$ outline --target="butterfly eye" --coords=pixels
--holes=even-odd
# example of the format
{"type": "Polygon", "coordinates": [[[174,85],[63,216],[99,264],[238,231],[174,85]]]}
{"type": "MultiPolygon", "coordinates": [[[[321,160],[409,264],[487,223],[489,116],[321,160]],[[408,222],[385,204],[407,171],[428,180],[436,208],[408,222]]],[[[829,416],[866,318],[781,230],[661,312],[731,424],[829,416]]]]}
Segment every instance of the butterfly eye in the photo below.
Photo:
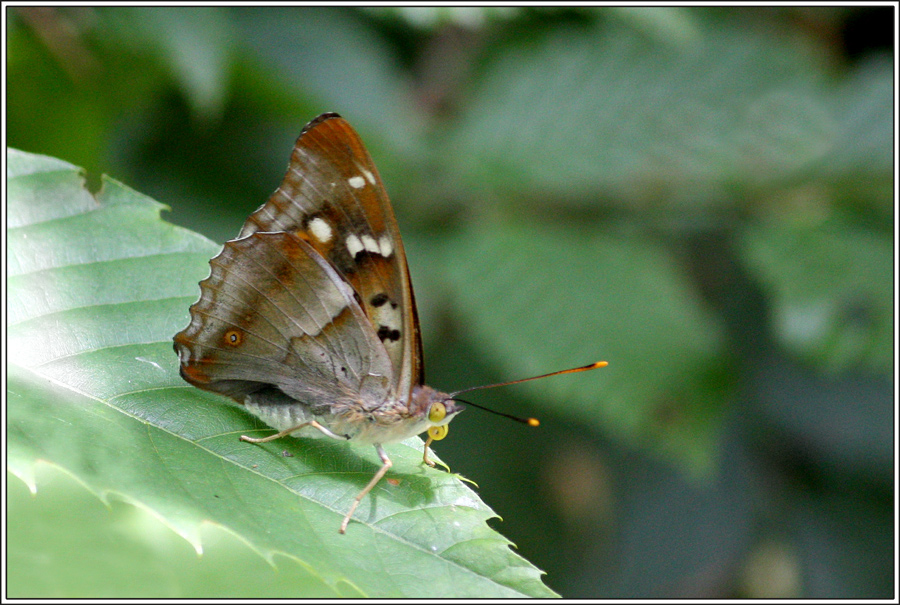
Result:
{"type": "Polygon", "coordinates": [[[429,411],[428,416],[429,421],[435,423],[439,422],[445,418],[446,414],[446,409],[443,403],[439,402],[434,402],[431,407],[429,411]]]}
{"type": "Polygon", "coordinates": [[[448,433],[449,428],[447,424],[442,426],[433,426],[429,428],[427,432],[430,439],[435,441],[444,439],[448,433]]]}

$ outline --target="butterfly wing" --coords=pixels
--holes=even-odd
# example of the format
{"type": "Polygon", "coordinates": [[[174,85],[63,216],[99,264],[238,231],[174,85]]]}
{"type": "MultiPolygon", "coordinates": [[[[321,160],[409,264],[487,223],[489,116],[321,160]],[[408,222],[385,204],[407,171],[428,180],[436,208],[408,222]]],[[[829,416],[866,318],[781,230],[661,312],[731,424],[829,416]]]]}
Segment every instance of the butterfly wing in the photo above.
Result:
{"type": "Polygon", "coordinates": [[[393,371],[387,352],[356,300],[355,293],[327,261],[300,238],[290,233],[256,233],[244,238],[227,242],[219,255],[210,261],[211,275],[201,282],[201,299],[191,307],[191,321],[187,328],[175,336],[175,349],[181,361],[181,373],[185,380],[203,389],[221,393],[243,402],[246,395],[273,391],[271,387],[307,406],[313,414],[326,414],[336,406],[364,405],[376,408],[394,395],[390,381],[393,371]]]}
{"type": "Polygon", "coordinates": [[[288,232],[303,240],[329,262],[354,289],[360,306],[387,352],[393,368],[394,389],[405,401],[414,385],[423,383],[422,349],[414,298],[404,250],[394,214],[379,174],[360,137],[348,123],[336,113],[325,113],[313,120],[304,128],[296,142],[284,180],[269,200],[249,217],[239,234],[241,238],[257,232],[288,232]]]}

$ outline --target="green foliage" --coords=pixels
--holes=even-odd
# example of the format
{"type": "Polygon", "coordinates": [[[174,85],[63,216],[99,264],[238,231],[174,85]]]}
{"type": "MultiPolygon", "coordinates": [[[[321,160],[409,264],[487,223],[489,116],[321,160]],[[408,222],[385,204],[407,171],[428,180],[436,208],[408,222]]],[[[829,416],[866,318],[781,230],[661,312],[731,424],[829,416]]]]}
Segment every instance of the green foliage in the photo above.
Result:
{"type": "Polygon", "coordinates": [[[854,366],[866,367],[888,374],[893,364],[893,293],[883,286],[892,282],[893,268],[892,243],[890,237],[835,222],[813,228],[805,225],[774,225],[749,227],[743,239],[743,250],[750,267],[766,287],[772,301],[774,326],[785,347],[809,361],[835,371],[854,366]]]}
{"type": "Polygon", "coordinates": [[[189,11],[172,11],[164,8],[142,7],[121,7],[114,10],[100,9],[106,32],[119,48],[132,50],[136,54],[149,54],[164,64],[197,116],[206,120],[218,119],[221,115],[228,90],[230,51],[229,39],[233,34],[227,12],[219,7],[207,7],[189,11]]]}
{"type": "Polygon", "coordinates": [[[532,382],[522,387],[536,400],[544,400],[547,410],[598,430],[614,426],[620,438],[638,441],[654,435],[651,447],[680,462],[700,467],[708,466],[719,428],[721,393],[705,378],[726,362],[722,330],[693,295],[680,270],[666,250],[639,237],[605,233],[571,233],[556,225],[502,225],[466,232],[440,251],[441,257],[457,259],[447,270],[449,294],[466,313],[467,327],[476,346],[494,358],[505,376],[534,375],[602,359],[612,359],[611,365],[592,375],[532,382]],[[660,432],[657,419],[673,401],[684,402],[685,420],[660,432]],[[555,304],[556,297],[566,300],[566,306],[555,304]],[[644,319],[653,315],[653,324],[644,319]]]}
{"type": "MultiPolygon", "coordinates": [[[[509,550],[507,541],[484,525],[492,513],[459,479],[421,464],[422,441],[416,438],[389,449],[398,486],[387,483],[373,491],[346,536],[336,532],[344,512],[380,464],[372,449],[316,440],[278,442],[262,448],[238,441],[238,435],[261,428],[246,415],[215,397],[188,386],[179,377],[170,337],[187,322],[187,309],[217,247],[204,238],[157,220],[161,206],[108,178],[96,200],[83,190],[75,167],[10,149],[10,347],[8,424],[9,468],[34,489],[37,461],[61,468],[105,500],[116,499],[144,508],[202,551],[201,526],[207,522],[227,529],[272,563],[277,553],[292,558],[333,590],[346,583],[365,596],[552,596],[539,580],[539,572],[509,550]]],[[[82,581],[61,582],[42,596],[72,596],[101,590],[82,581]]],[[[151,586],[134,586],[116,596],[148,595],[151,586]]],[[[17,582],[16,591],[25,596],[27,590],[17,582]]],[[[128,545],[125,556],[136,560],[128,545]]]]}
{"type": "Polygon", "coordinates": [[[291,557],[275,554],[271,565],[247,543],[223,527],[207,523],[200,527],[200,539],[205,548],[202,557],[180,536],[172,531],[150,510],[112,498],[105,505],[74,478],[57,467],[42,465],[37,473],[41,488],[34,495],[13,475],[8,476],[7,504],[16,514],[16,521],[8,526],[8,538],[16,547],[7,559],[9,578],[16,580],[8,585],[8,598],[120,598],[124,595],[140,598],[239,598],[275,598],[286,595],[316,598],[358,597],[365,596],[348,584],[329,586],[323,578],[291,557]]]}
{"type": "MultiPolygon", "coordinates": [[[[64,159],[9,152],[8,162],[10,381],[9,467],[38,493],[11,501],[10,514],[76,544],[97,514],[83,487],[112,503],[98,549],[116,543],[117,519],[147,514],[206,550],[199,562],[170,542],[132,596],[433,596],[432,585],[445,581],[446,595],[550,592],[483,522],[495,509],[524,556],[549,573],[543,580],[566,597],[717,596],[887,598],[895,590],[882,561],[890,560],[892,464],[894,159],[892,9],[832,7],[386,8],[304,7],[12,8],[8,22],[8,142],[13,147],[64,159]],[[339,111],[362,133],[395,204],[413,275],[432,386],[450,389],[523,377],[606,359],[605,369],[471,395],[501,410],[541,418],[539,429],[520,428],[472,409],[462,414],[438,449],[454,470],[477,481],[488,508],[454,478],[417,465],[419,444],[390,449],[401,483],[377,488],[370,519],[403,510],[411,543],[362,521],[342,543],[333,529],[347,501],[377,464],[374,452],[314,441],[246,448],[232,437],[254,425],[241,412],[180,382],[168,338],[183,326],[216,245],[158,220],[159,205],[106,178],[99,202],[81,187],[78,165],[94,180],[103,172],[172,207],[171,220],[220,242],[231,237],[280,182],[292,142],[305,122],[323,111],[339,111]],[[422,520],[424,500],[449,503],[462,494],[474,504],[444,521],[422,520]],[[452,534],[453,520],[486,537],[498,564],[452,534]],[[217,556],[273,580],[240,583],[210,561],[217,556]],[[442,535],[457,545],[434,556],[420,547],[442,535]],[[83,503],[66,523],[57,512],[69,496],[83,503]],[[329,556],[310,555],[303,540],[320,538],[329,556]],[[780,594],[768,579],[775,572],[791,579],[780,594]],[[301,537],[282,529],[304,523],[301,508],[311,521],[301,537]],[[277,498],[279,510],[255,511],[277,498]],[[387,564],[412,565],[412,576],[387,564]]],[[[17,533],[9,548],[19,596],[34,596],[43,574],[59,579],[51,596],[105,596],[62,547],[43,546],[37,530],[17,533]]],[[[131,530],[114,567],[130,577],[156,530],[131,530]]]]}

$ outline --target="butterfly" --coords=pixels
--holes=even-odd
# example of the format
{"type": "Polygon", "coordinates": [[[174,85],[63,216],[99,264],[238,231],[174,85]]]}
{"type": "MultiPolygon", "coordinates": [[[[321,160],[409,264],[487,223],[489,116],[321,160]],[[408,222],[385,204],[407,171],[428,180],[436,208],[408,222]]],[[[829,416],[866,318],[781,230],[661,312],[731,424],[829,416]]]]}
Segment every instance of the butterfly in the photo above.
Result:
{"type": "MultiPolygon", "coordinates": [[[[331,438],[372,444],[383,464],[356,498],[339,526],[343,534],[361,500],[393,466],[382,445],[428,432],[422,460],[433,467],[427,451],[432,442],[446,437],[449,422],[465,408],[453,397],[470,389],[450,394],[425,386],[422,345],[414,296],[398,225],[378,171],[357,133],[339,114],[326,112],[309,122],[298,136],[284,180],[267,201],[248,217],[237,238],[225,243],[222,251],[210,261],[210,276],[200,282],[201,298],[190,307],[190,324],[173,338],[183,380],[197,387],[230,397],[278,432],[265,438],[240,437],[244,441],[259,444],[299,432],[317,431],[331,438]]],[[[600,362],[558,374],[602,366],[600,362]]]]}

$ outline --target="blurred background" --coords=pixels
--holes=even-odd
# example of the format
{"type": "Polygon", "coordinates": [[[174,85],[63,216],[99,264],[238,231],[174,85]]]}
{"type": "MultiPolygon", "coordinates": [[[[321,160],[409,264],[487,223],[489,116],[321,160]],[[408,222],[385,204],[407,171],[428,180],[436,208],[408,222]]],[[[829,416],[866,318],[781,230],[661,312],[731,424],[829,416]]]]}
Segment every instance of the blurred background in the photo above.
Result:
{"type": "Polygon", "coordinates": [[[604,359],[611,365],[601,370],[472,394],[471,399],[503,412],[541,418],[534,429],[470,408],[435,449],[453,470],[478,483],[478,493],[503,519],[490,522],[547,574],[545,583],[565,597],[741,597],[890,598],[895,595],[893,67],[895,7],[829,7],[367,8],[9,8],[7,25],[7,145],[83,165],[94,189],[102,172],[172,207],[165,218],[223,243],[281,182],[294,140],[306,122],[324,111],[339,111],[361,132],[397,209],[419,305],[430,385],[447,390],[538,374],[604,359]]]}

